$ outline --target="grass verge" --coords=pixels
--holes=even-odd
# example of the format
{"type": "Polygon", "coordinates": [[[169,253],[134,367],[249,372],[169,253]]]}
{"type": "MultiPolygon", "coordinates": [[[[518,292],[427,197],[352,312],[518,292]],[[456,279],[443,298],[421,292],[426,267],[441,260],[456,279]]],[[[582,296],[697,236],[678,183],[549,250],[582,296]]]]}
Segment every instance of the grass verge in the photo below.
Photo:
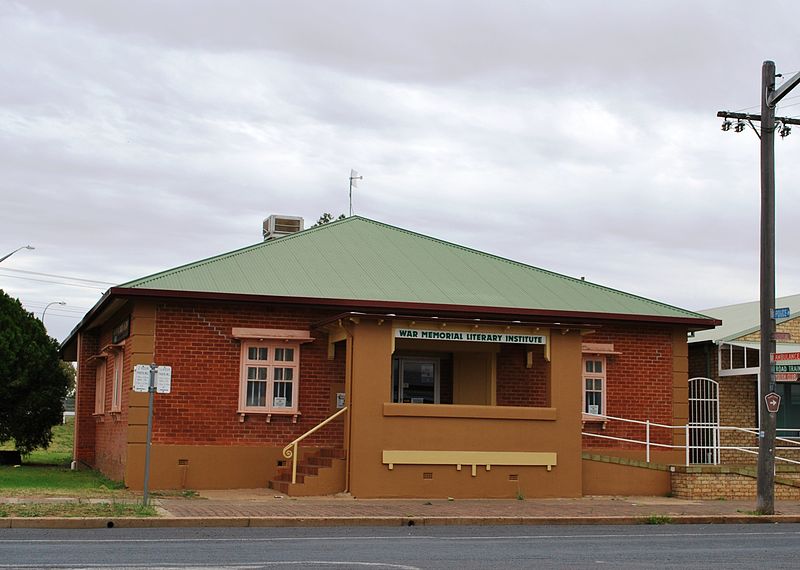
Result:
{"type": "Polygon", "coordinates": [[[152,506],[146,506],[139,504],[115,503],[75,503],[59,504],[37,503],[17,503],[13,504],[0,504],[0,517],[120,517],[148,517],[157,516],[156,509],[152,506]]]}
{"type": "Polygon", "coordinates": [[[41,465],[23,465],[18,467],[10,466],[0,466],[0,494],[4,496],[68,496],[82,498],[101,497],[116,498],[120,499],[137,496],[123,487],[123,483],[110,480],[95,471],[81,470],[73,471],[67,468],[41,465]]]}

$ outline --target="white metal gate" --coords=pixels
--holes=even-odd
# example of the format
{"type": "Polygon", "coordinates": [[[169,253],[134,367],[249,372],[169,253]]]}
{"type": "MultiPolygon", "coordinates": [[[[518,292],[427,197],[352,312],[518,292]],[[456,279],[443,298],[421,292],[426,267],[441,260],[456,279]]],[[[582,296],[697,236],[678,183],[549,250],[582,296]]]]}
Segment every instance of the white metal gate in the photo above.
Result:
{"type": "Polygon", "coordinates": [[[689,436],[689,464],[719,464],[719,405],[718,382],[708,378],[698,377],[689,380],[689,424],[688,428],[689,436]]]}

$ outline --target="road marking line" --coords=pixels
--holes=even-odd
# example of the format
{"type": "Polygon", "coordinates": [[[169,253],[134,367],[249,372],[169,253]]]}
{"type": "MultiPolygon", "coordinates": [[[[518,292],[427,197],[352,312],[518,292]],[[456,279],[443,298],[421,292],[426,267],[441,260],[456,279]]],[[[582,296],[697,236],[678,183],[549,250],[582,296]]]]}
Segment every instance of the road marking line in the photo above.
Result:
{"type": "Polygon", "coordinates": [[[55,544],[72,543],[180,543],[209,542],[263,542],[338,541],[414,540],[449,541],[488,540],[494,541],[559,539],[563,540],[616,538],[622,536],[627,538],[689,537],[691,538],[737,536],[787,536],[800,535],[800,531],[738,532],[732,530],[728,532],[707,532],[703,533],[687,532],[624,534],[586,534],[563,536],[565,535],[509,535],[487,536],[433,536],[429,535],[411,536],[366,536],[290,537],[196,538],[163,538],[159,539],[139,538],[123,539],[119,538],[87,539],[0,539],[0,544],[51,543],[55,544]]]}
{"type": "MultiPolygon", "coordinates": [[[[64,570],[81,570],[85,568],[117,568],[121,570],[171,570],[175,568],[186,570],[213,568],[221,570],[249,570],[253,568],[263,568],[269,566],[307,566],[313,564],[319,566],[346,566],[351,568],[355,566],[367,566],[373,568],[390,568],[400,570],[423,570],[417,566],[408,566],[404,564],[391,564],[387,562],[356,562],[348,560],[276,560],[267,562],[250,562],[243,564],[227,564],[223,566],[216,564],[172,564],[157,566],[150,565],[112,564],[48,564],[46,568],[60,568],[64,570]]],[[[41,564],[31,565],[22,565],[16,564],[12,565],[0,564],[0,568],[41,568],[41,564]]]]}

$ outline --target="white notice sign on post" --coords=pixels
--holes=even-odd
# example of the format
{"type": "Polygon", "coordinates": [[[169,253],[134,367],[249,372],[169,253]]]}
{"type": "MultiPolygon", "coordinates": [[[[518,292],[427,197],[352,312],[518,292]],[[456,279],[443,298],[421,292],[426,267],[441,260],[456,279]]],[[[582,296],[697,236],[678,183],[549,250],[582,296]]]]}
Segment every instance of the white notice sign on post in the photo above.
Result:
{"type": "Polygon", "coordinates": [[[156,393],[170,393],[171,389],[171,378],[172,370],[170,366],[158,366],[156,376],[156,393]]]}
{"type": "Polygon", "coordinates": [[[133,391],[138,392],[147,392],[148,390],[150,378],[150,365],[136,365],[134,368],[133,391]]]}

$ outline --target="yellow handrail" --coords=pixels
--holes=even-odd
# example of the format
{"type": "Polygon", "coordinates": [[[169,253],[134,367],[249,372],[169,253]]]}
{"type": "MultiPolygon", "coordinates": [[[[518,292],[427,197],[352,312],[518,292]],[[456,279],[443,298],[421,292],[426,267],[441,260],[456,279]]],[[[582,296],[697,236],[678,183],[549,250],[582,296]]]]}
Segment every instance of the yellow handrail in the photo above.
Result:
{"type": "Polygon", "coordinates": [[[297,449],[299,442],[300,442],[310,435],[314,433],[339,416],[349,409],[345,407],[331,416],[284,447],[282,453],[285,458],[290,458],[293,460],[292,469],[292,484],[296,483],[297,457],[297,449]]]}

